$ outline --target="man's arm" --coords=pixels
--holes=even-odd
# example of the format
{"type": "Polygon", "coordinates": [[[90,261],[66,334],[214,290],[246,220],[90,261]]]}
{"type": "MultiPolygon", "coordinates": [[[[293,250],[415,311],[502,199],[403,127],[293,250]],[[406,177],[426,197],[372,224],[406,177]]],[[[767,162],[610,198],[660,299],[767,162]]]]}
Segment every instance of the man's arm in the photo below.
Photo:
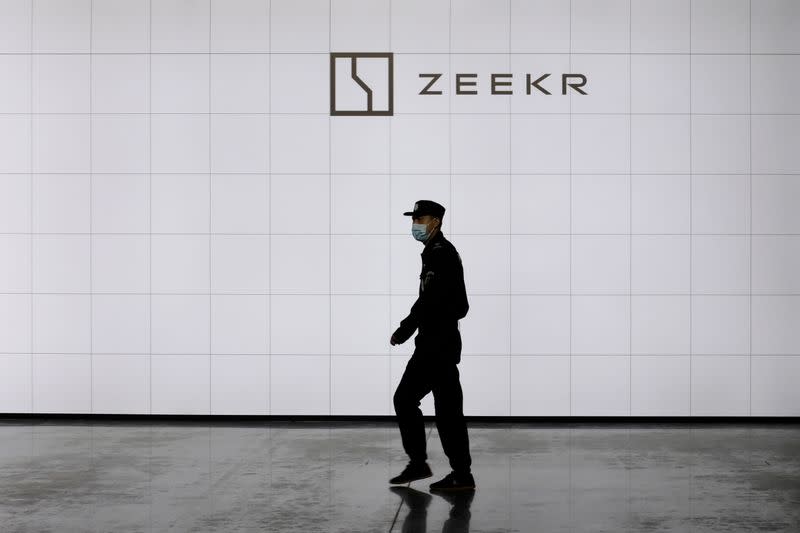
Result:
{"type": "Polygon", "coordinates": [[[449,302],[451,311],[450,316],[458,320],[462,319],[467,315],[469,308],[469,304],[466,292],[464,277],[463,266],[460,256],[456,250],[455,257],[454,268],[452,278],[451,296],[449,302]]]}
{"type": "Polygon", "coordinates": [[[460,257],[455,250],[442,250],[433,254],[429,260],[430,268],[421,281],[421,288],[419,296],[413,305],[407,317],[402,321],[392,337],[399,343],[405,342],[421,324],[430,324],[442,321],[457,320],[463,318],[467,313],[469,306],[467,299],[463,275],[463,268],[460,257]]]}
{"type": "Polygon", "coordinates": [[[397,343],[402,344],[411,337],[419,326],[419,317],[421,313],[420,309],[422,296],[419,296],[413,305],[407,317],[401,320],[399,327],[395,331],[392,336],[392,340],[397,343]]]}

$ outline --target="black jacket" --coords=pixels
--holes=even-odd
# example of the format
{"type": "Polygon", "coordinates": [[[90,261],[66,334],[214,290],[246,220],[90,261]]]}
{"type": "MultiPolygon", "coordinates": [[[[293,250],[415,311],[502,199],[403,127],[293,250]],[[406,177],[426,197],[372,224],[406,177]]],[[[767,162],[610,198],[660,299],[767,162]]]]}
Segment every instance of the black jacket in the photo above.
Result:
{"type": "Polygon", "coordinates": [[[459,254],[453,245],[439,230],[426,244],[421,254],[422,265],[417,299],[406,318],[402,320],[394,335],[397,342],[403,343],[418,329],[418,334],[415,338],[416,352],[439,352],[436,357],[454,358],[456,362],[460,362],[461,342],[458,320],[466,316],[469,306],[465,286],[462,262],[459,254]]]}

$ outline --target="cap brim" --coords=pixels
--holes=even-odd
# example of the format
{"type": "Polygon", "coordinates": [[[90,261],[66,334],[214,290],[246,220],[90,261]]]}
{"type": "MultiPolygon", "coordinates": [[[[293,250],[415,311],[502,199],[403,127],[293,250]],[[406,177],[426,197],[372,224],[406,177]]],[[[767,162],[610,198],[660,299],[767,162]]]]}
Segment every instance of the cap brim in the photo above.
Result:
{"type": "Polygon", "coordinates": [[[415,214],[412,212],[404,212],[403,215],[406,216],[412,216],[415,214]]]}

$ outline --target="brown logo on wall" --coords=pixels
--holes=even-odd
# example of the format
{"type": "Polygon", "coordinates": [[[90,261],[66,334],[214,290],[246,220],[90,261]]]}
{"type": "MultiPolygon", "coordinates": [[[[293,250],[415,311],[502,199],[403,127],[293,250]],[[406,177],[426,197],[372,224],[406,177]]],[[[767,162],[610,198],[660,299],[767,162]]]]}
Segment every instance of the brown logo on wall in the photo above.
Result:
{"type": "MultiPolygon", "coordinates": [[[[364,52],[360,53],[330,53],[330,115],[335,116],[393,116],[394,82],[393,53],[364,52]]],[[[455,95],[476,95],[488,88],[491,95],[534,94],[551,96],[554,83],[547,83],[551,73],[524,74],[524,82],[511,73],[491,73],[484,79],[478,73],[460,72],[452,74],[455,81],[455,95]]],[[[578,95],[587,95],[587,76],[580,73],[561,73],[560,78],[560,95],[567,95],[569,89],[578,95]]],[[[419,95],[444,95],[440,81],[444,73],[418,73],[421,81],[419,95]]]]}
{"type": "Polygon", "coordinates": [[[330,53],[330,115],[335,116],[393,116],[393,53],[366,53],[330,53]]]}

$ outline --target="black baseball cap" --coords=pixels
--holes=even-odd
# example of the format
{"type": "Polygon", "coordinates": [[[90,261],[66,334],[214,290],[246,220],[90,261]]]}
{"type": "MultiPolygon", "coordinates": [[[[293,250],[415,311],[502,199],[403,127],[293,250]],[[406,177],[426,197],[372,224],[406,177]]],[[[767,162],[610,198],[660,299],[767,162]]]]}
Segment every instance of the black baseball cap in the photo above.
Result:
{"type": "Polygon", "coordinates": [[[424,215],[430,215],[442,219],[445,212],[444,206],[432,200],[419,200],[415,202],[413,210],[402,213],[406,216],[411,216],[415,218],[424,215]]]}

